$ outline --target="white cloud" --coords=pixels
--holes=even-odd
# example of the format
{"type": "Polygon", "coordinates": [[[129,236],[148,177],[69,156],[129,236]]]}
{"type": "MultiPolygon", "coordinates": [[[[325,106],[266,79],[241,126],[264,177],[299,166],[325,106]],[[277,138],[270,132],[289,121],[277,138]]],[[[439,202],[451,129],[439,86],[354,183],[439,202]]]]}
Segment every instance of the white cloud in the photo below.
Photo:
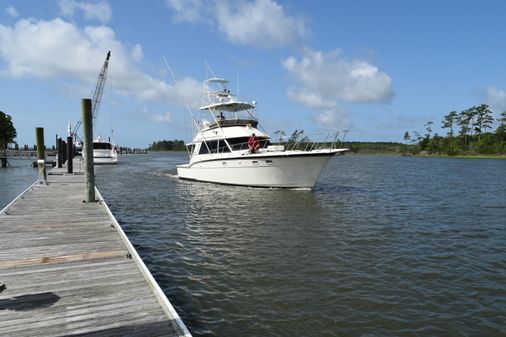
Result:
{"type": "Polygon", "coordinates": [[[143,53],[142,46],[141,46],[138,44],[132,48],[132,57],[135,61],[139,61],[142,60],[143,56],[143,53]]]}
{"type": "Polygon", "coordinates": [[[167,6],[175,12],[174,20],[177,22],[186,22],[195,23],[201,20],[201,11],[203,7],[203,0],[166,0],[165,2],[167,6]]]}
{"type": "Polygon", "coordinates": [[[349,113],[343,109],[337,108],[327,109],[320,112],[313,117],[317,125],[324,129],[335,130],[339,129],[342,130],[348,128],[349,124],[349,113]]]}
{"type": "Polygon", "coordinates": [[[61,14],[68,17],[72,17],[79,11],[83,13],[85,18],[89,20],[94,19],[98,20],[102,22],[107,22],[111,19],[112,15],[112,11],[107,1],[102,1],[91,3],[91,2],[71,0],[60,0],[59,2],[60,10],[61,14]]]}
{"type": "MultiPolygon", "coordinates": [[[[21,19],[13,26],[7,26],[0,24],[0,60],[4,61],[5,67],[0,70],[2,75],[15,78],[36,77],[46,79],[57,79],[71,81],[84,82],[90,89],[96,82],[98,73],[105,59],[107,51],[111,50],[112,89],[120,94],[135,98],[141,101],[149,101],[168,102],[173,104],[182,105],[176,88],[166,82],[153,77],[143,72],[138,68],[137,63],[142,57],[142,46],[136,45],[130,50],[117,40],[114,32],[111,28],[104,26],[89,26],[82,29],[61,19],[56,19],[49,21],[29,19],[21,19]]],[[[187,97],[189,101],[201,96],[201,86],[199,82],[191,78],[181,78],[180,83],[181,94],[187,97]]],[[[84,94],[89,95],[89,88],[84,94]]]]}
{"type": "Polygon", "coordinates": [[[162,114],[154,114],[150,116],[150,119],[155,122],[158,123],[165,123],[170,124],[172,121],[172,116],[170,112],[166,112],[162,114]]]}
{"type": "Polygon", "coordinates": [[[9,15],[13,17],[18,17],[19,15],[19,14],[16,8],[12,6],[8,6],[5,10],[5,12],[9,15]]]}
{"type": "Polygon", "coordinates": [[[235,1],[219,0],[209,1],[205,3],[201,0],[166,0],[166,4],[174,13],[174,20],[178,22],[185,22],[196,23],[205,20],[213,26],[228,40],[234,43],[261,48],[266,48],[290,44],[307,35],[307,29],[304,22],[301,18],[291,16],[286,13],[283,7],[273,0],[235,1]]]}
{"type": "Polygon", "coordinates": [[[339,129],[348,128],[350,121],[349,112],[340,106],[343,102],[364,103],[388,102],[393,98],[394,92],[391,86],[391,80],[389,76],[370,63],[359,60],[346,60],[339,49],[328,52],[317,51],[305,48],[301,59],[291,56],[282,61],[282,66],[288,71],[295,83],[287,91],[288,98],[302,105],[315,110],[313,117],[316,124],[325,129],[339,129]]]}
{"type": "Polygon", "coordinates": [[[302,19],[288,16],[281,5],[271,0],[257,0],[253,2],[238,2],[236,6],[231,6],[230,2],[219,1],[216,5],[218,29],[225,34],[230,41],[240,44],[263,47],[269,47],[289,44],[306,35],[306,29],[302,19]]]}
{"type": "Polygon", "coordinates": [[[485,103],[492,107],[500,110],[501,111],[506,111],[506,91],[500,90],[492,86],[488,86],[484,93],[484,99],[485,103]]]}
{"type": "Polygon", "coordinates": [[[313,92],[301,91],[297,91],[294,88],[288,89],[287,94],[288,98],[305,106],[313,108],[334,108],[338,106],[335,101],[322,98],[319,94],[313,92]]]}
{"type": "Polygon", "coordinates": [[[289,71],[292,76],[295,80],[303,89],[298,91],[312,94],[324,100],[339,100],[363,103],[386,102],[390,101],[394,97],[394,92],[391,85],[391,78],[386,74],[373,65],[367,62],[359,60],[346,60],[338,49],[325,53],[321,51],[316,51],[309,49],[305,49],[301,61],[294,57],[289,57],[282,61],[282,66],[289,71]]]}

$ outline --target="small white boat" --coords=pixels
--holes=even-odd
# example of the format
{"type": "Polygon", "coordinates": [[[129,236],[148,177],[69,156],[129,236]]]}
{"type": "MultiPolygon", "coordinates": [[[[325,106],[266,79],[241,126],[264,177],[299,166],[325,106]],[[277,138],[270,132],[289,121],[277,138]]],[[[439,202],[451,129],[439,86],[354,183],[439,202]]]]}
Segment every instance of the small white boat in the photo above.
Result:
{"type": "Polygon", "coordinates": [[[193,116],[195,124],[196,134],[192,142],[187,145],[190,158],[189,163],[176,166],[179,178],[184,179],[225,184],[261,187],[300,188],[312,188],[326,163],[334,156],[345,154],[349,149],[336,148],[337,134],[332,142],[322,143],[306,143],[305,149],[296,149],[296,145],[288,148],[282,145],[271,145],[269,135],[259,129],[258,121],[254,116],[255,102],[238,101],[227,88],[228,81],[222,78],[210,78],[204,82],[204,93],[208,96],[209,103],[199,109],[204,112],[208,112],[213,121],[198,120],[193,116]],[[253,134],[257,139],[260,148],[256,151],[251,150],[248,141],[253,134]]]}
{"type": "Polygon", "coordinates": [[[118,156],[116,146],[112,143],[103,139],[100,136],[93,141],[93,156],[95,165],[118,164],[118,156]]]}

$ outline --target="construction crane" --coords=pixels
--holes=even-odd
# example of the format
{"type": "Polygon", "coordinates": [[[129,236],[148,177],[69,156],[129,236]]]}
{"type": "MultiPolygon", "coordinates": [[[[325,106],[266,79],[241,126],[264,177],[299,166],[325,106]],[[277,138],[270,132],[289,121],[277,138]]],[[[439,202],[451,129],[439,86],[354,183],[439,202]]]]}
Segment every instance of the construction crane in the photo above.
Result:
{"type": "MultiPolygon", "coordinates": [[[[93,126],[95,126],[96,117],[97,117],[104,88],[107,76],[109,61],[111,54],[110,50],[108,52],[105,61],[100,71],[97,82],[96,87],[95,87],[91,96],[92,104],[92,110],[93,126]]],[[[75,136],[77,132],[83,121],[79,121],[71,134],[75,136]]]]}

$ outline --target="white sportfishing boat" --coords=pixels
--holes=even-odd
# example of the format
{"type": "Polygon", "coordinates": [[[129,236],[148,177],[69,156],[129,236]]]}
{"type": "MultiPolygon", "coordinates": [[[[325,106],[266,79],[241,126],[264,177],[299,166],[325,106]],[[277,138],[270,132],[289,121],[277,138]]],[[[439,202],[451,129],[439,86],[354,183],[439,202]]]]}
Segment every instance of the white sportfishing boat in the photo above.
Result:
{"type": "Polygon", "coordinates": [[[93,141],[93,156],[95,165],[118,164],[118,155],[116,146],[112,143],[103,139],[100,136],[93,141]]]}
{"type": "Polygon", "coordinates": [[[345,154],[349,149],[336,148],[337,133],[332,142],[314,143],[306,143],[304,149],[297,149],[297,144],[292,144],[289,149],[282,145],[271,145],[269,135],[260,129],[258,121],[254,116],[255,102],[238,101],[227,88],[228,81],[222,78],[210,78],[204,82],[204,92],[208,99],[209,104],[202,106],[200,110],[209,114],[213,121],[199,120],[193,117],[195,123],[196,134],[192,142],[187,145],[190,158],[189,163],[177,166],[177,173],[180,179],[184,179],[225,184],[261,187],[302,188],[312,188],[326,163],[334,156],[345,154]],[[258,150],[251,149],[252,141],[248,147],[248,141],[253,134],[259,146],[258,150]]]}
{"type": "MultiPolygon", "coordinates": [[[[117,148],[115,144],[98,137],[93,142],[93,152],[94,164],[97,165],[118,164],[118,155],[117,148]]],[[[77,155],[82,155],[82,142],[78,141],[74,143],[75,149],[77,155]]]]}

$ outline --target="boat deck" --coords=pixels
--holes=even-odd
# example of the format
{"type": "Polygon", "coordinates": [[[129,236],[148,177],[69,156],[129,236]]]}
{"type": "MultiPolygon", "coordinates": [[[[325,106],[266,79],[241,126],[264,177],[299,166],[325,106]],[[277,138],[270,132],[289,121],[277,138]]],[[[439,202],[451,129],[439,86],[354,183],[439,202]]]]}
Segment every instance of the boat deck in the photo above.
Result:
{"type": "MultiPolygon", "coordinates": [[[[190,336],[188,331],[138,256],[104,202],[84,203],[85,195],[84,175],[80,174],[62,174],[63,169],[55,169],[52,175],[48,175],[48,184],[34,184],[0,213],[0,281],[5,283],[7,289],[0,293],[0,336],[190,336]]],[[[75,162],[74,170],[79,170],[80,164],[75,162]]]]}

